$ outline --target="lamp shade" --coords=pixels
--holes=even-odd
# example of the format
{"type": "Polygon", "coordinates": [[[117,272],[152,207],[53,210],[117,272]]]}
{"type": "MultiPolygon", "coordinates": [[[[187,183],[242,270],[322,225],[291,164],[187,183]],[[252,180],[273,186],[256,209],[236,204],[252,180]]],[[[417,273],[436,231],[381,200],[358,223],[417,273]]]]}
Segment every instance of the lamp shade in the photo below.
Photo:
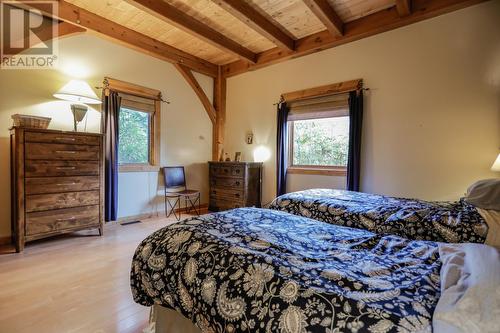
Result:
{"type": "Polygon", "coordinates": [[[101,104],[101,101],[89,85],[85,81],[77,80],[71,80],[54,94],[53,96],[59,99],[77,103],[86,104],[101,104]]]}
{"type": "Polygon", "coordinates": [[[500,172],[500,154],[499,154],[492,166],[491,169],[493,171],[500,172]]]}

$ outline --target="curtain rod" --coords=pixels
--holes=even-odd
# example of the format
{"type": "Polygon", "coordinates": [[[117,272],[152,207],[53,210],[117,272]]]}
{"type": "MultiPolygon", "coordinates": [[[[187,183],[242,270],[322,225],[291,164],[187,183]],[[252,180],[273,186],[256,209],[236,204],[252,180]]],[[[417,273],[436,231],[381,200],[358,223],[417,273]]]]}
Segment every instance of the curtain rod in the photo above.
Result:
{"type": "MultiPolygon", "coordinates": [[[[140,95],[128,92],[117,90],[112,89],[108,87],[102,86],[95,86],[95,89],[101,90],[105,90],[106,89],[118,92],[121,92],[130,95],[143,98],[149,98],[140,95]]],[[[157,100],[167,104],[170,104],[170,101],[166,100],[163,99],[160,91],[158,98],[152,99],[153,100],[157,100]]]]}
{"type": "MultiPolygon", "coordinates": [[[[115,91],[125,93],[129,95],[133,95],[134,96],[144,98],[148,98],[140,95],[139,95],[128,92],[120,91],[118,90],[113,90],[115,91]]],[[[157,100],[164,103],[169,104],[170,104],[170,101],[166,100],[164,100],[160,94],[159,98],[154,99],[152,100],[157,100]]],[[[109,88],[96,86],[95,88],[99,90],[103,90],[105,89],[112,90],[114,89],[109,88]]]]}
{"type": "MultiPolygon", "coordinates": [[[[280,100],[277,102],[272,104],[275,106],[278,105],[283,102],[285,102],[284,98],[282,97],[284,96],[280,96],[280,100]]],[[[359,91],[361,90],[368,91],[371,89],[369,88],[359,88],[361,89],[351,90],[354,91],[359,91]]],[[[347,93],[349,92],[347,92],[343,92],[341,93],[338,94],[347,93]]],[[[315,97],[310,97],[313,98],[317,98],[315,97]]],[[[332,94],[330,95],[334,95],[336,94],[332,94]]]]}

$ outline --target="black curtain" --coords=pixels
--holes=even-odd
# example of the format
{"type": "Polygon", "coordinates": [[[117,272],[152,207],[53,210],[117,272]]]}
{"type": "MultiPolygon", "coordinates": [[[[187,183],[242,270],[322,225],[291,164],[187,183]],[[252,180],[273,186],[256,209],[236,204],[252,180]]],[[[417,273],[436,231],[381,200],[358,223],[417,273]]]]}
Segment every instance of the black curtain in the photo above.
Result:
{"type": "Polygon", "coordinates": [[[105,221],[107,222],[117,220],[118,198],[118,123],[121,98],[116,92],[110,91],[107,97],[104,93],[102,111],[104,114],[105,151],[105,221]]]}
{"type": "Polygon", "coordinates": [[[360,187],[360,168],[362,127],[363,113],[363,94],[362,89],[358,91],[351,91],[349,94],[349,114],[350,118],[349,139],[348,164],[347,167],[347,190],[354,191],[359,191],[360,187]]]}
{"type": "Polygon", "coordinates": [[[277,119],[277,152],[276,150],[277,158],[277,196],[282,195],[286,193],[286,171],[287,167],[288,147],[287,140],[288,142],[288,133],[287,122],[288,118],[289,108],[285,102],[281,102],[278,106],[277,119]]]}

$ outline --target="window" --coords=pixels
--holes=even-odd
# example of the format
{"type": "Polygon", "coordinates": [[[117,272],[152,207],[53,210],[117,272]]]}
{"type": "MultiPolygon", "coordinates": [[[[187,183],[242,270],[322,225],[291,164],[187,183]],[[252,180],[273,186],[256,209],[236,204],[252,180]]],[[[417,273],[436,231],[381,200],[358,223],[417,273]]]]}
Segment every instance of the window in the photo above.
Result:
{"type": "Polygon", "coordinates": [[[349,144],[349,121],[347,101],[347,96],[336,96],[323,97],[290,104],[289,127],[289,163],[288,172],[294,173],[340,175],[346,175],[349,144]]]}
{"type": "Polygon", "coordinates": [[[151,117],[149,113],[124,107],[121,107],[119,115],[119,140],[118,159],[120,165],[127,164],[149,164],[151,159],[150,160],[151,125],[151,117]]]}
{"type": "Polygon", "coordinates": [[[159,171],[160,135],[160,131],[161,95],[160,91],[143,87],[115,79],[105,78],[105,84],[106,88],[117,92],[121,98],[120,109],[118,119],[118,155],[119,171],[124,172],[159,171]]]}
{"type": "Polygon", "coordinates": [[[293,156],[292,165],[297,166],[323,166],[346,167],[347,165],[349,122],[349,116],[293,121],[291,127],[293,156]]]}

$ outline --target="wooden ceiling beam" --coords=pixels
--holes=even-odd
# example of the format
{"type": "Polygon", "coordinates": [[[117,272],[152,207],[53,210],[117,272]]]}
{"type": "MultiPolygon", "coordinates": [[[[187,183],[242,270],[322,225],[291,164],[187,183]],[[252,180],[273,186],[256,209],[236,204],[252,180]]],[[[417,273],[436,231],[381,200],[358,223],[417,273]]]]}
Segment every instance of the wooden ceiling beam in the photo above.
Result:
{"type": "MultiPolygon", "coordinates": [[[[213,77],[217,76],[218,67],[216,65],[152,38],[97,15],[65,1],[59,0],[58,19],[69,22],[74,25],[85,28],[96,33],[100,36],[104,36],[124,44],[132,48],[152,56],[175,64],[180,63],[200,73],[213,77]]],[[[37,9],[46,15],[52,15],[52,13],[45,12],[46,7],[36,2],[24,1],[20,0],[18,3],[37,9]]]]}
{"type": "Polygon", "coordinates": [[[216,123],[216,115],[217,117],[216,111],[214,107],[208,98],[200,85],[189,68],[181,64],[176,64],[175,66],[188,83],[192,88],[200,100],[206,111],[213,125],[217,124],[216,123]]]}
{"type": "Polygon", "coordinates": [[[344,24],[344,36],[334,36],[327,30],[310,35],[296,41],[295,51],[285,51],[279,48],[274,48],[270,50],[260,53],[256,64],[249,64],[245,62],[237,61],[223,66],[223,76],[229,77],[275,64],[289,59],[303,56],[341,45],[401,27],[470,6],[479,3],[484,2],[489,0],[413,0],[412,5],[412,13],[404,17],[400,17],[395,6],[386,10],[380,11],[372,14],[344,24]]]}
{"type": "Polygon", "coordinates": [[[311,10],[315,15],[325,26],[330,33],[335,36],[339,35],[343,35],[344,23],[327,0],[302,0],[311,10]]]}
{"type": "Polygon", "coordinates": [[[86,32],[87,30],[83,28],[70,23],[64,21],[60,21],[58,24],[58,38],[70,36],[75,34],[82,33],[86,32]]]}
{"type": "Polygon", "coordinates": [[[140,9],[182,30],[195,36],[220,49],[221,49],[252,63],[256,62],[257,54],[246,48],[205,24],[186,14],[182,11],[164,1],[152,0],[125,0],[140,9]]]}
{"type": "Polygon", "coordinates": [[[411,0],[396,0],[396,9],[400,17],[401,16],[402,17],[407,16],[411,14],[411,0]]]}
{"type": "MultiPolygon", "coordinates": [[[[57,23],[57,34],[58,35],[54,36],[53,31],[53,24],[48,25],[41,30],[37,32],[36,36],[43,42],[46,42],[53,39],[53,38],[57,38],[68,37],[76,34],[83,33],[87,30],[86,29],[76,26],[67,22],[62,21],[57,23]]],[[[25,47],[16,51],[17,55],[30,47],[26,47],[31,43],[24,43],[25,47]]]]}
{"type": "Polygon", "coordinates": [[[294,39],[292,38],[276,25],[256,10],[245,1],[237,0],[215,0],[215,3],[254,30],[271,41],[277,46],[289,50],[294,50],[294,39]]]}

